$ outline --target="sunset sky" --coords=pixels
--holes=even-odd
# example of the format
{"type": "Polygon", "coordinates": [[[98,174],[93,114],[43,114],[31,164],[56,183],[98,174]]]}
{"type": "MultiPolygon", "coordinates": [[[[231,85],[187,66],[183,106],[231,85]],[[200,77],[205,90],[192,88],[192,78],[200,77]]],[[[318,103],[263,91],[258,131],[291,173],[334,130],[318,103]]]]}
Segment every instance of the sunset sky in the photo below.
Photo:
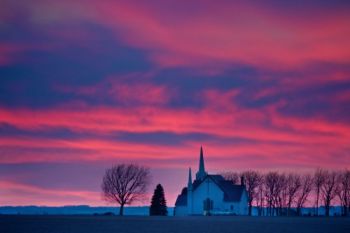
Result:
{"type": "MultiPolygon", "coordinates": [[[[187,170],[190,165],[195,172],[198,168],[199,148],[203,145],[207,171],[211,173],[248,170],[246,169],[311,172],[318,167],[333,169],[350,168],[350,1],[296,0],[292,1],[172,0],[165,1],[83,0],[37,0],[23,1],[1,0],[0,5],[0,205],[107,205],[101,198],[101,182],[105,169],[114,164],[130,162],[151,167],[152,176],[151,193],[157,183],[163,184],[168,204],[173,207],[177,195],[187,181],[187,170]]],[[[149,205],[148,201],[135,205],[149,205]]]]}

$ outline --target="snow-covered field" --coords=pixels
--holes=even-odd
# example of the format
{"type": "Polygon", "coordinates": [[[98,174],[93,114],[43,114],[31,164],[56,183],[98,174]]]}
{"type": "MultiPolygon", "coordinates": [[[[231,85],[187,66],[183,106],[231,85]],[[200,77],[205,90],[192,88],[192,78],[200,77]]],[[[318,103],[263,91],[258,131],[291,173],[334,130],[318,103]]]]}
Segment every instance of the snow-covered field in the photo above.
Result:
{"type": "Polygon", "coordinates": [[[123,217],[113,216],[47,216],[33,215],[29,216],[21,215],[14,215],[10,216],[4,215],[0,216],[0,232],[3,233],[115,233],[139,233],[143,232],[156,233],[188,233],[192,232],[207,233],[236,233],[275,233],[296,233],[310,233],[314,232],[321,233],[335,233],[350,232],[350,218],[333,217],[329,218],[303,217],[241,217],[230,216],[210,217],[144,217],[140,216],[136,217],[128,216],[123,217]]]}

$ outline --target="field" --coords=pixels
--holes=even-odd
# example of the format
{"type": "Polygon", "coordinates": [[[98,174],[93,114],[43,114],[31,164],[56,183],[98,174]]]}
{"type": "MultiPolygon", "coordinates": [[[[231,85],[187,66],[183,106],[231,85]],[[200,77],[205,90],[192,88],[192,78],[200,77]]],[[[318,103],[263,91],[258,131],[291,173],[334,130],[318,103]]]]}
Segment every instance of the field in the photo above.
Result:
{"type": "Polygon", "coordinates": [[[309,233],[313,232],[322,233],[335,233],[350,232],[350,218],[317,218],[305,217],[301,218],[291,217],[280,217],[276,218],[264,217],[168,217],[137,217],[127,216],[123,217],[113,216],[53,216],[49,215],[45,216],[35,215],[31,216],[19,215],[11,215],[13,216],[2,215],[0,218],[0,232],[3,233],[114,233],[141,233],[139,232],[160,233],[166,232],[173,233],[187,233],[191,232],[210,233],[227,233],[225,232],[254,233],[290,233],[288,232],[309,233]]]}

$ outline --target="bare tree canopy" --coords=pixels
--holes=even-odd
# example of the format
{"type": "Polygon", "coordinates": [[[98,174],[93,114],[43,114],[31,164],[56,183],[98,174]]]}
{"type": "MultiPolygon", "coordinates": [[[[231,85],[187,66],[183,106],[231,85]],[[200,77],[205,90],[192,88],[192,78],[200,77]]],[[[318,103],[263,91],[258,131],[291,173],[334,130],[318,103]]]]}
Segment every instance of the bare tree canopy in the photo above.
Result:
{"type": "Polygon", "coordinates": [[[325,215],[329,217],[331,205],[341,204],[341,215],[348,216],[350,212],[350,170],[334,171],[318,168],[313,174],[309,173],[304,173],[300,174],[295,172],[283,173],[272,171],[265,173],[249,170],[241,173],[231,172],[227,172],[222,174],[226,180],[231,180],[234,184],[238,184],[239,176],[244,177],[246,189],[248,196],[249,215],[252,215],[252,208],[256,205],[258,216],[265,215],[273,216],[290,215],[302,215],[302,209],[307,205],[315,203],[315,212],[309,212],[308,214],[319,215],[318,208],[321,202],[325,209],[325,215]]]}
{"type": "Polygon", "coordinates": [[[286,192],[285,190],[286,195],[287,213],[287,215],[290,215],[291,208],[293,204],[294,203],[296,202],[296,198],[299,191],[302,185],[301,180],[301,176],[297,174],[289,173],[286,179],[286,192]]]}
{"type": "Polygon", "coordinates": [[[301,177],[301,187],[297,196],[297,213],[300,217],[301,213],[301,210],[304,206],[306,202],[313,187],[313,178],[310,174],[306,174],[301,177]]]}
{"type": "Polygon", "coordinates": [[[250,217],[252,214],[252,210],[253,202],[254,198],[256,198],[258,194],[258,189],[257,191],[258,186],[261,181],[261,176],[258,172],[254,171],[245,171],[247,172],[243,172],[242,175],[244,178],[247,191],[248,195],[248,200],[249,212],[248,210],[250,217]]]}
{"type": "Polygon", "coordinates": [[[258,215],[261,216],[263,215],[263,211],[265,200],[264,191],[265,193],[265,176],[262,174],[260,174],[260,181],[257,188],[256,204],[258,208],[258,215]]]}
{"type": "Polygon", "coordinates": [[[344,170],[338,174],[337,182],[338,184],[336,191],[336,193],[340,201],[340,203],[342,207],[342,215],[344,216],[348,216],[350,207],[350,171],[348,170],[344,170]]]}
{"type": "Polygon", "coordinates": [[[329,214],[331,203],[335,197],[336,196],[337,182],[337,173],[333,171],[332,172],[326,171],[325,174],[325,179],[322,186],[321,187],[321,192],[323,200],[325,207],[325,215],[328,216],[329,216],[329,214]]]}
{"type": "Polygon", "coordinates": [[[103,180],[102,184],[103,198],[108,201],[113,202],[117,202],[120,206],[120,215],[124,215],[123,214],[124,205],[128,205],[135,201],[143,198],[147,189],[147,187],[150,182],[150,174],[149,169],[145,167],[132,164],[120,164],[106,170],[103,180]]]}
{"type": "Polygon", "coordinates": [[[267,214],[271,216],[273,216],[275,212],[275,209],[277,205],[276,201],[276,196],[277,196],[280,184],[279,179],[279,174],[276,172],[270,172],[265,175],[265,193],[267,208],[267,214]]]}
{"type": "Polygon", "coordinates": [[[314,182],[316,197],[316,215],[319,215],[319,201],[321,190],[321,188],[325,180],[326,172],[325,170],[319,168],[315,170],[314,177],[314,182]]]}
{"type": "Polygon", "coordinates": [[[226,180],[230,181],[234,184],[238,184],[239,182],[240,177],[239,173],[235,172],[225,172],[221,174],[224,178],[226,180]]]}

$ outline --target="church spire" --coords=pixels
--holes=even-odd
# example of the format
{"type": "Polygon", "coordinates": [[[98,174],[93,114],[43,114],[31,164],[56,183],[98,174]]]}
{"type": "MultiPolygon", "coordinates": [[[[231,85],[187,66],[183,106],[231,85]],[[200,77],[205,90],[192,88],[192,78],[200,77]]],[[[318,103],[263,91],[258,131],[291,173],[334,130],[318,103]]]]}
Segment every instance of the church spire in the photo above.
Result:
{"type": "Polygon", "coordinates": [[[201,145],[200,150],[200,159],[199,168],[199,172],[205,172],[204,163],[203,153],[203,149],[201,145]]]}
{"type": "Polygon", "coordinates": [[[206,175],[204,164],[204,160],[203,151],[202,145],[200,149],[200,154],[199,169],[197,173],[196,174],[196,179],[199,180],[203,179],[206,175]]]}
{"type": "Polygon", "coordinates": [[[192,190],[192,181],[191,168],[189,168],[188,184],[188,190],[192,190]]]}

